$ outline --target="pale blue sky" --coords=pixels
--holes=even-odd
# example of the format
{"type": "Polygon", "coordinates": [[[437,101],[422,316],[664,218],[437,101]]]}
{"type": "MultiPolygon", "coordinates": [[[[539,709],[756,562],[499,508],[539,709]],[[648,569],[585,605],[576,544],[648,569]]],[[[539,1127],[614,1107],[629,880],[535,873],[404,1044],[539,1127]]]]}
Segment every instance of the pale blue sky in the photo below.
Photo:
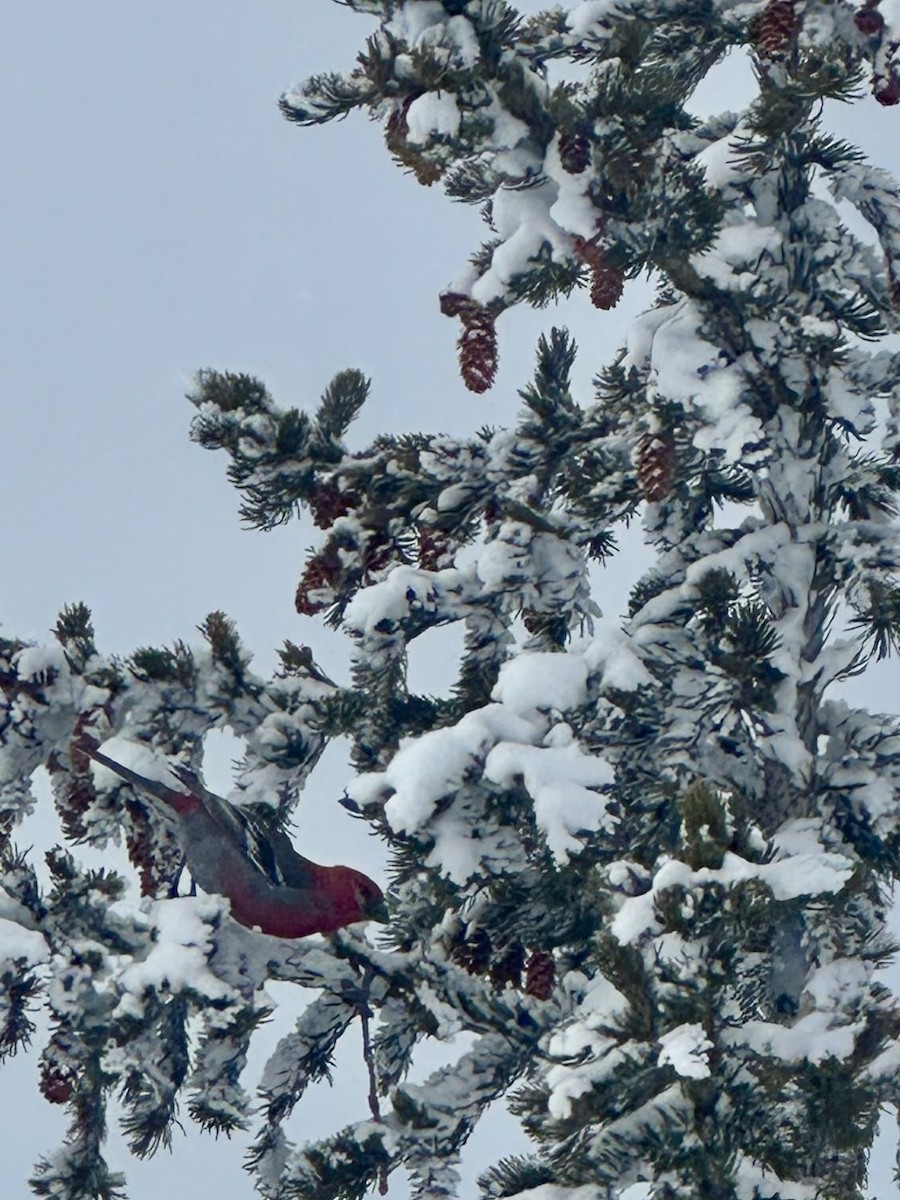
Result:
{"type": "MultiPolygon", "coordinates": [[[[205,366],[258,373],[282,403],[312,405],[335,371],[353,364],[373,376],[373,398],[352,434],[360,445],[381,429],[437,428],[460,433],[509,420],[517,407],[515,391],[530,375],[536,334],[553,322],[570,324],[582,349],[577,375],[587,399],[590,377],[613,352],[644,297],[634,289],[614,314],[597,314],[582,295],[556,311],[516,310],[500,319],[501,369],[494,391],[480,398],[465,391],[456,372],[455,323],[438,314],[437,295],[483,235],[478,213],[419,186],[390,162],[377,128],[362,117],[308,132],[286,124],[276,110],[278,92],[313,71],[350,65],[372,23],[326,0],[159,0],[150,7],[111,0],[14,0],[0,12],[0,35],[7,50],[0,86],[0,153],[8,168],[0,200],[0,319],[4,333],[0,378],[4,464],[0,479],[5,568],[0,586],[2,632],[44,640],[62,603],[80,598],[93,607],[100,648],[117,652],[187,637],[209,609],[225,608],[267,672],[284,637],[312,643],[326,668],[342,674],[343,646],[294,613],[293,596],[305,549],[316,537],[308,521],[265,536],[240,530],[223,457],[201,451],[186,439],[191,410],[182,397],[194,369],[205,366]]],[[[194,1136],[149,1164],[126,1163],[132,1200],[155,1200],[166,1187],[183,1196],[190,1175],[197,1199],[250,1200],[251,1184],[239,1171],[240,1148],[194,1136]]],[[[0,1076],[5,1178],[24,1181],[36,1156],[58,1138],[59,1118],[37,1095],[32,1063],[17,1061],[0,1076]]],[[[347,773],[335,751],[314,778],[303,846],[314,857],[372,855],[360,829],[333,809],[347,773]]],[[[348,1048],[349,1090],[308,1101],[296,1120],[296,1130],[314,1136],[365,1110],[358,1052],[348,1048]]],[[[838,114],[843,130],[885,165],[896,166],[897,112],[871,104],[838,114]]],[[[703,89],[709,108],[739,108],[750,76],[734,58],[703,89]]],[[[607,611],[617,612],[635,569],[637,550],[624,573],[617,568],[597,599],[607,611]]],[[[872,706],[890,705],[897,671],[884,667],[875,679],[883,695],[872,706]]],[[[479,1136],[483,1163],[499,1150],[496,1130],[479,1136]]],[[[880,1200],[891,1197],[886,1175],[872,1192],[880,1200]]]]}

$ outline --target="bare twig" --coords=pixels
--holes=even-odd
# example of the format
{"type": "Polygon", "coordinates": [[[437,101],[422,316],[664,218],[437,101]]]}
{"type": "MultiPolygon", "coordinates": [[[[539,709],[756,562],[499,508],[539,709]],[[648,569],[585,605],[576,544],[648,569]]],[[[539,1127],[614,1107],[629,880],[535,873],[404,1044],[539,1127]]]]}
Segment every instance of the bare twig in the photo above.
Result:
{"type": "MultiPolygon", "coordinates": [[[[374,1057],[370,1032],[370,1022],[372,1012],[367,1002],[369,987],[374,976],[374,971],[368,967],[364,975],[360,998],[357,1007],[360,1019],[362,1033],[363,1053],[368,1072],[369,1084],[368,1101],[371,1114],[375,1122],[382,1122],[378,1093],[374,1057]]],[[[383,1196],[388,1193],[388,1174],[385,1164],[379,1168],[379,1194],[383,1196]]]]}

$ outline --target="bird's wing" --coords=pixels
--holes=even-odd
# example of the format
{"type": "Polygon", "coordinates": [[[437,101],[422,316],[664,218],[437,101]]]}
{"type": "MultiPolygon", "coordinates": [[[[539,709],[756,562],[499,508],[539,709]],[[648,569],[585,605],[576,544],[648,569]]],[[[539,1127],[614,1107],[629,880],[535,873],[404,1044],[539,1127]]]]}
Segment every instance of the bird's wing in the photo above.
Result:
{"type": "Polygon", "coordinates": [[[272,884],[294,888],[305,888],[315,886],[317,866],[296,852],[287,834],[274,821],[266,821],[250,810],[238,807],[209,791],[190,769],[180,764],[169,764],[169,768],[182,784],[185,790],[176,790],[159,781],[147,778],[110,758],[98,750],[92,750],[90,757],[136,787],[154,796],[183,817],[192,812],[203,811],[223,838],[234,847],[272,884]]]}
{"type": "Polygon", "coordinates": [[[247,858],[273,883],[279,886],[302,888],[313,886],[316,879],[316,865],[296,852],[289,837],[274,819],[266,819],[259,811],[263,806],[248,808],[237,806],[207,790],[197,776],[188,768],[176,764],[172,768],[182,782],[201,798],[208,813],[231,841],[240,843],[247,858]]]}
{"type": "Polygon", "coordinates": [[[288,887],[301,889],[314,887],[317,879],[318,865],[297,853],[287,833],[281,828],[273,828],[268,835],[268,842],[272,855],[274,867],[279,882],[288,887]]]}

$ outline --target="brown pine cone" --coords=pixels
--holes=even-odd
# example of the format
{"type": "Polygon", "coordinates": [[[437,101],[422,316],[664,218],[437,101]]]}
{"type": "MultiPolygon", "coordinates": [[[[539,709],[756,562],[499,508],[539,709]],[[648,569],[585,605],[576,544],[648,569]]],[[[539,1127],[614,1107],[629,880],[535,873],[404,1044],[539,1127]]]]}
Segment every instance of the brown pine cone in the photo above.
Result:
{"type": "Polygon", "coordinates": [[[41,1062],[39,1072],[39,1089],[47,1101],[52,1104],[65,1104],[70,1100],[75,1089],[75,1075],[71,1068],[50,1060],[44,1056],[41,1062]]]}
{"type": "Polygon", "coordinates": [[[655,433],[648,433],[639,444],[637,454],[637,476],[642,496],[649,502],[660,502],[670,493],[675,479],[676,457],[673,439],[667,430],[655,433]]]}
{"type": "Polygon", "coordinates": [[[543,951],[535,950],[530,954],[525,967],[525,993],[539,1000],[546,1000],[550,998],[555,982],[555,964],[551,955],[543,951]]]}
{"type": "Polygon", "coordinates": [[[462,311],[463,329],[457,342],[461,375],[467,389],[476,393],[483,393],[491,387],[496,374],[498,362],[497,340],[493,314],[480,305],[474,311],[462,311]]]}
{"type": "Polygon", "coordinates": [[[310,508],[313,515],[314,523],[318,528],[327,529],[340,517],[345,515],[359,504],[360,497],[353,492],[342,488],[333,481],[320,482],[310,500],[310,508]]]}
{"type": "Polygon", "coordinates": [[[581,174],[586,168],[590,160],[590,139],[583,130],[574,130],[570,131],[562,131],[559,136],[559,153],[562,166],[569,173],[575,175],[581,174]]]}
{"type": "Polygon", "coordinates": [[[340,563],[335,552],[327,550],[311,557],[308,561],[298,586],[295,597],[295,610],[304,615],[314,615],[334,603],[336,596],[336,584],[340,571],[340,563]]]}
{"type": "Polygon", "coordinates": [[[877,8],[877,0],[871,1],[856,11],[854,18],[857,29],[866,36],[873,36],[881,32],[885,24],[883,16],[877,8]]]}
{"type": "Polygon", "coordinates": [[[576,235],[573,239],[574,247],[579,256],[589,265],[591,273],[591,302],[597,309],[608,310],[613,308],[621,297],[624,286],[624,272],[608,263],[602,249],[594,242],[576,235]]]}
{"type": "Polygon", "coordinates": [[[85,815],[97,799],[91,773],[77,774],[73,771],[64,780],[54,788],[54,795],[61,826],[67,837],[73,840],[79,840],[87,837],[87,826],[85,822],[85,815]]]}
{"type": "Polygon", "coordinates": [[[799,21],[795,12],[793,0],[770,0],[770,2],[754,22],[750,31],[754,47],[762,58],[771,58],[779,56],[787,50],[799,25],[799,21]]]}
{"type": "Polygon", "coordinates": [[[883,77],[875,84],[874,96],[877,101],[884,106],[893,106],[900,103],[900,74],[894,73],[886,81],[883,77]]]}
{"type": "Polygon", "coordinates": [[[591,301],[594,307],[603,310],[610,310],[616,305],[621,297],[624,286],[624,273],[618,269],[605,264],[594,268],[592,274],[591,301]]]}

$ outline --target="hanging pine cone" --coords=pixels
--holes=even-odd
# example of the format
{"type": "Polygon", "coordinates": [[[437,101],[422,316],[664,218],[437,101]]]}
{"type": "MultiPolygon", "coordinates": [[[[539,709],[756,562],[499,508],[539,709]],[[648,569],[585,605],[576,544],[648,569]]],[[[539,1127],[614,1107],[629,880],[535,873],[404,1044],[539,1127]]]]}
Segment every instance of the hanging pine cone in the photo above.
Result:
{"type": "Polygon", "coordinates": [[[493,961],[490,968],[490,977],[493,984],[497,987],[510,985],[516,988],[520,987],[522,971],[525,963],[525,951],[521,943],[515,942],[505,948],[493,961]]]}
{"type": "MultiPolygon", "coordinates": [[[[87,833],[85,815],[98,799],[93,783],[90,752],[98,746],[103,739],[103,734],[97,731],[109,728],[109,709],[101,706],[83,711],[76,719],[69,745],[70,768],[62,780],[54,789],[56,804],[62,826],[67,836],[75,840],[85,837],[87,833]]],[[[53,755],[47,765],[52,775],[58,774],[62,768],[57,758],[53,755]]]]}
{"type": "Polygon", "coordinates": [[[129,818],[125,839],[129,860],[138,872],[140,880],[141,894],[147,896],[174,895],[183,860],[177,839],[174,833],[154,822],[143,805],[133,800],[128,800],[125,805],[129,818]]]}
{"type": "MultiPolygon", "coordinates": [[[[97,798],[91,774],[76,774],[72,771],[61,783],[54,787],[54,799],[62,828],[68,838],[75,841],[86,838],[88,831],[84,816],[97,798]]],[[[52,759],[47,764],[52,775],[60,769],[57,762],[52,759]]]]}
{"type": "Polygon", "coordinates": [[[663,500],[670,492],[674,482],[676,462],[674,442],[668,430],[648,434],[641,440],[637,452],[637,477],[642,496],[649,502],[658,502],[663,500]]]}
{"type": "Polygon", "coordinates": [[[45,1098],[52,1104],[66,1104],[74,1092],[77,1080],[76,1072],[72,1064],[70,1035],[64,1030],[56,1029],[41,1054],[39,1073],[39,1087],[45,1098]]]}
{"type": "Polygon", "coordinates": [[[468,926],[463,932],[461,939],[455,947],[453,957],[467,972],[473,975],[479,975],[484,974],[490,963],[492,948],[490,937],[483,928],[477,927],[470,931],[468,926]]]}
{"type": "Polygon", "coordinates": [[[461,375],[467,390],[477,393],[488,391],[494,381],[498,364],[497,342],[494,316],[483,306],[479,305],[473,309],[462,311],[463,329],[457,342],[461,375]]]}
{"type": "Polygon", "coordinates": [[[592,268],[592,285],[590,294],[592,303],[596,308],[603,310],[610,310],[616,305],[621,297],[624,286],[624,274],[620,269],[605,264],[592,268]]]}
{"type": "Polygon", "coordinates": [[[356,493],[342,488],[333,481],[319,483],[310,500],[310,508],[313,515],[314,523],[317,527],[325,529],[330,528],[338,518],[345,515],[360,503],[360,497],[356,493]]]}
{"type": "Polygon", "coordinates": [[[542,951],[534,950],[529,957],[525,969],[525,993],[539,1000],[547,1000],[551,996],[555,981],[555,964],[551,955],[542,951]]]}
{"type": "Polygon", "coordinates": [[[624,272],[608,263],[602,249],[593,241],[589,241],[579,236],[574,236],[573,243],[575,250],[588,265],[591,272],[591,286],[590,295],[592,304],[598,309],[609,310],[615,307],[621,297],[624,286],[624,272]]]}
{"type": "Polygon", "coordinates": [[[46,1100],[52,1104],[65,1104],[70,1100],[74,1090],[75,1082],[74,1076],[71,1070],[45,1060],[41,1063],[39,1088],[46,1100]]]}
{"type": "Polygon", "coordinates": [[[865,36],[874,36],[881,32],[885,24],[884,19],[877,7],[878,0],[867,0],[866,4],[855,12],[854,18],[857,29],[865,36]]]}
{"type": "Polygon", "coordinates": [[[332,605],[336,598],[336,586],[340,571],[340,562],[335,551],[327,546],[324,551],[310,558],[301,577],[295,596],[295,606],[298,613],[305,615],[313,615],[332,605]]]}
{"type": "Polygon", "coordinates": [[[874,96],[877,101],[884,106],[893,106],[900,103],[900,74],[892,73],[888,79],[882,77],[875,82],[874,91],[874,96]]]}
{"type": "Polygon", "coordinates": [[[760,57],[766,59],[777,57],[787,50],[800,24],[795,11],[793,0],[771,0],[766,7],[751,24],[749,30],[752,43],[760,57]]]}
{"type": "Polygon", "coordinates": [[[569,173],[575,175],[581,174],[586,168],[590,159],[590,140],[584,130],[562,131],[559,136],[559,153],[562,166],[569,173]]]}

